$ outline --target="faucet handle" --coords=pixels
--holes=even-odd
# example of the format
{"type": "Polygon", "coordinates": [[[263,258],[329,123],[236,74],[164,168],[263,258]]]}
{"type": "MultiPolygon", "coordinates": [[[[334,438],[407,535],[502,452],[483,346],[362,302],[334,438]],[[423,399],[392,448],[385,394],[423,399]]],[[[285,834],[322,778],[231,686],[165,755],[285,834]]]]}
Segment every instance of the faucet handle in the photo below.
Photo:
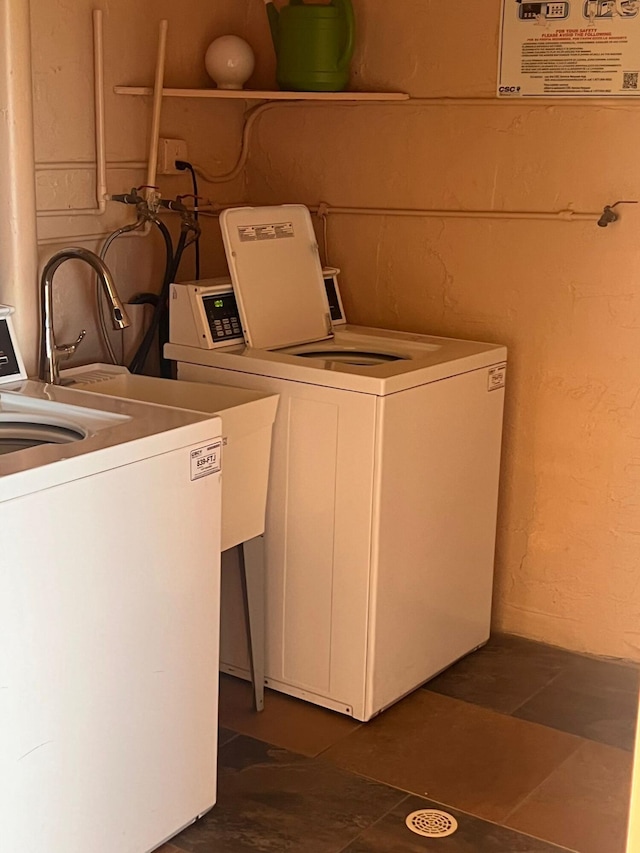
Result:
{"type": "Polygon", "coordinates": [[[77,338],[73,343],[69,344],[56,345],[55,349],[64,356],[68,357],[74,354],[81,343],[87,334],[86,330],[83,329],[79,334],[77,338]]]}

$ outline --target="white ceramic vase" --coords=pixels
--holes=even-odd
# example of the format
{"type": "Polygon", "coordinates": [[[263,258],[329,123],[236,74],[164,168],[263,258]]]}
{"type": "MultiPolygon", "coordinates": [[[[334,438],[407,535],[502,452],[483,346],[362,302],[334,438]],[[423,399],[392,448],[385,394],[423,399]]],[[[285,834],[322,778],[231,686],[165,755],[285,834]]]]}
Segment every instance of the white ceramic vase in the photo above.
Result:
{"type": "Polygon", "coordinates": [[[241,90],[253,72],[255,65],[255,57],[251,46],[243,39],[234,35],[225,35],[214,40],[209,46],[205,55],[205,65],[207,72],[217,85],[218,89],[235,90],[241,90]]]}

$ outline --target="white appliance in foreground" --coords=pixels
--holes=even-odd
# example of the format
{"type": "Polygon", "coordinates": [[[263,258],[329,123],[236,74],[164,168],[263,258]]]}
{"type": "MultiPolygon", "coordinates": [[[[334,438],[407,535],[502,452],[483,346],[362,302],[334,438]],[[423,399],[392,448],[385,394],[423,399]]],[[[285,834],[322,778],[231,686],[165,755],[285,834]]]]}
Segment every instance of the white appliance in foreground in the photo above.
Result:
{"type": "Polygon", "coordinates": [[[234,576],[235,584],[223,584],[226,595],[221,597],[221,611],[234,621],[234,631],[245,623],[256,709],[264,710],[264,538],[267,490],[272,430],[279,396],[239,388],[134,375],[122,366],[95,364],[61,371],[62,380],[81,390],[218,415],[222,421],[224,454],[224,472],[222,491],[221,551],[239,547],[242,553],[235,556],[240,565],[234,576]]]}
{"type": "MultiPolygon", "coordinates": [[[[266,531],[267,628],[266,633],[266,682],[274,688],[365,721],[489,639],[506,356],[502,346],[350,326],[333,328],[315,239],[307,210],[296,205],[270,208],[248,208],[225,211],[221,220],[241,326],[249,346],[208,346],[226,320],[233,336],[232,299],[204,289],[202,310],[192,311],[193,323],[209,323],[186,347],[175,333],[190,324],[172,321],[172,343],[165,347],[166,356],[177,361],[180,378],[280,393],[280,403],[274,429],[266,531]]],[[[223,660],[236,660],[235,672],[246,673],[240,639],[222,619],[223,660]]],[[[187,311],[194,301],[193,287],[174,285],[170,305],[172,313],[187,311]]]]}
{"type": "Polygon", "coordinates": [[[3,850],[30,853],[147,853],[211,808],[216,799],[220,517],[220,420],[195,413],[113,399],[26,380],[5,310],[0,308],[0,822],[3,850]]]}

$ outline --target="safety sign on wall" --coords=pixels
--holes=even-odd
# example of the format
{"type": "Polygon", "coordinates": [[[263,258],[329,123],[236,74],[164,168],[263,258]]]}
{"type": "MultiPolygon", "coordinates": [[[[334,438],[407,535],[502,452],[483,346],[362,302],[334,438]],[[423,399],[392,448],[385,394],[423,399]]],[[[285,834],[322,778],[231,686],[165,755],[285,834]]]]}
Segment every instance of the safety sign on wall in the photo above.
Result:
{"type": "Polygon", "coordinates": [[[525,2],[521,0],[503,0],[498,79],[498,97],[525,97],[636,96],[640,94],[640,0],[564,0],[560,2],[525,2]]]}

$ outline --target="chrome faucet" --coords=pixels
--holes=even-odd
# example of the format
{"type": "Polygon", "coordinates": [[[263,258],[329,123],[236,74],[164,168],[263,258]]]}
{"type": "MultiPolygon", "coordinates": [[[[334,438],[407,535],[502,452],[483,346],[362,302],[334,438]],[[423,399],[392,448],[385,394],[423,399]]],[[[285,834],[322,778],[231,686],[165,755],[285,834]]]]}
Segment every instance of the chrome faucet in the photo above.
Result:
{"type": "Polygon", "coordinates": [[[102,259],[94,253],[84,248],[67,248],[56,253],[48,261],[43,269],[40,286],[41,292],[41,309],[42,331],[40,353],[40,378],[49,383],[60,384],[58,361],[58,353],[73,354],[87,332],[82,331],[75,343],[57,346],[55,342],[53,322],[53,305],[52,290],[54,274],[60,265],[68,260],[74,259],[83,261],[90,265],[96,273],[111,307],[111,314],[114,329],[123,329],[129,326],[130,322],[118,295],[112,274],[102,259]]]}

